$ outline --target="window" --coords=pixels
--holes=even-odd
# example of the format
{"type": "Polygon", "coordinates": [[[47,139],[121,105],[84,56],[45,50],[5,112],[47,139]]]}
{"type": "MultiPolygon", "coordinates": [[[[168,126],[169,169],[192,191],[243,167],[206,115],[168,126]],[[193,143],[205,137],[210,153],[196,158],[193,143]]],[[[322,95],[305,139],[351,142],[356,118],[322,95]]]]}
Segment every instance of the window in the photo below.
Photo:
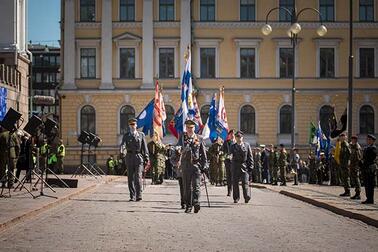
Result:
{"type": "Polygon", "coordinates": [[[94,133],[96,132],[96,119],[95,110],[93,107],[89,105],[84,105],[86,106],[83,106],[80,112],[80,129],[83,131],[94,133]]]}
{"type": "Polygon", "coordinates": [[[242,107],[240,111],[240,130],[244,132],[246,134],[255,134],[255,110],[252,106],[248,105],[246,105],[242,107]]]}
{"type": "Polygon", "coordinates": [[[215,21],[215,0],[200,0],[200,20],[203,21],[215,21]]]}
{"type": "Polygon", "coordinates": [[[80,49],[81,57],[81,62],[80,60],[81,69],[80,73],[81,78],[96,78],[96,49],[94,48],[82,48],[80,49]]]}
{"type": "Polygon", "coordinates": [[[135,0],[120,0],[120,21],[134,21],[135,19],[134,14],[135,16],[135,0]]]}
{"type": "Polygon", "coordinates": [[[202,122],[205,126],[206,123],[209,115],[210,107],[210,105],[206,105],[202,106],[202,107],[200,111],[200,114],[202,122]]]}
{"type": "Polygon", "coordinates": [[[361,48],[359,49],[360,71],[360,78],[374,78],[375,74],[375,65],[374,60],[375,62],[374,55],[374,48],[361,48]]]}
{"type": "Polygon", "coordinates": [[[334,48],[320,48],[320,77],[323,78],[334,78],[335,76],[335,57],[334,48]]]}
{"type": "Polygon", "coordinates": [[[171,133],[168,129],[168,127],[171,121],[174,117],[174,109],[173,107],[169,105],[165,105],[166,116],[165,125],[165,130],[167,135],[170,135],[171,133]]]}
{"type": "Polygon", "coordinates": [[[56,62],[57,66],[60,66],[60,57],[58,54],[56,57],[56,62]]]}
{"type": "Polygon", "coordinates": [[[360,22],[373,22],[374,20],[374,0],[360,0],[359,3],[359,16],[360,22]]]}
{"type": "Polygon", "coordinates": [[[290,105],[285,105],[281,107],[280,112],[280,134],[291,134],[292,130],[291,132],[292,113],[292,110],[290,105]]]}
{"type": "Polygon", "coordinates": [[[321,14],[322,20],[323,21],[327,22],[331,22],[335,20],[334,15],[334,0],[320,0],[319,5],[319,10],[321,14]]]}
{"type": "Polygon", "coordinates": [[[95,1],[97,0],[80,0],[80,21],[83,22],[94,22],[95,20],[95,1]]]}
{"type": "Polygon", "coordinates": [[[174,48],[159,48],[159,78],[174,78],[174,48]]]}
{"type": "Polygon", "coordinates": [[[240,51],[240,77],[243,78],[255,78],[255,49],[253,48],[241,48],[240,51]]]}
{"type": "Polygon", "coordinates": [[[359,116],[360,132],[362,134],[373,134],[375,133],[375,129],[374,120],[375,120],[374,116],[374,112],[373,108],[369,105],[365,105],[360,108],[359,116]]]}
{"type": "Polygon", "coordinates": [[[320,123],[322,130],[325,135],[326,136],[330,134],[330,120],[333,116],[334,112],[334,108],[333,107],[328,105],[323,105],[325,106],[322,106],[319,113],[319,117],[320,123]]]}
{"type": "Polygon", "coordinates": [[[215,57],[216,49],[214,48],[200,48],[200,68],[201,72],[200,74],[201,78],[215,78],[215,57]]]}
{"type": "Polygon", "coordinates": [[[129,79],[134,79],[135,77],[135,49],[133,48],[121,48],[120,51],[120,78],[129,79]]]}
{"type": "Polygon", "coordinates": [[[173,21],[174,19],[174,0],[159,0],[159,20],[162,21],[173,21]]]}
{"type": "Polygon", "coordinates": [[[128,105],[124,105],[120,110],[120,134],[125,134],[128,130],[128,120],[131,118],[135,117],[135,111],[133,107],[128,105]]]}
{"type": "Polygon", "coordinates": [[[38,72],[36,74],[36,81],[37,83],[41,83],[42,81],[42,73],[38,72]]]}
{"type": "Polygon", "coordinates": [[[279,49],[280,63],[280,78],[289,78],[293,77],[294,62],[293,55],[293,49],[291,48],[281,48],[279,49]]]}
{"type": "MultiPolygon", "coordinates": [[[[279,6],[288,9],[291,14],[294,8],[294,5],[293,0],[280,0],[279,2],[279,6]]],[[[290,22],[291,20],[291,15],[286,11],[282,9],[280,9],[279,12],[279,21],[286,22],[290,22]]]]}
{"type": "Polygon", "coordinates": [[[255,0],[240,0],[240,20],[243,21],[255,21],[255,0]]]}

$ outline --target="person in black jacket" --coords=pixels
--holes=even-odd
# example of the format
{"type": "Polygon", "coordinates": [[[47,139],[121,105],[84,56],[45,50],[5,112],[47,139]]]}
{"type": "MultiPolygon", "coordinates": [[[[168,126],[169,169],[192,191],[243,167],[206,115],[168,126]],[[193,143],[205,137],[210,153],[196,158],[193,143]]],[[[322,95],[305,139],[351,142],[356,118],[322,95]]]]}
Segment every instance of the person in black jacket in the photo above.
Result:
{"type": "Polygon", "coordinates": [[[362,164],[360,164],[364,182],[366,196],[366,200],[361,203],[363,204],[374,204],[374,193],[375,179],[375,175],[377,168],[376,161],[377,153],[377,149],[374,143],[376,139],[377,138],[373,135],[368,134],[367,138],[367,142],[368,146],[364,148],[362,164]]]}

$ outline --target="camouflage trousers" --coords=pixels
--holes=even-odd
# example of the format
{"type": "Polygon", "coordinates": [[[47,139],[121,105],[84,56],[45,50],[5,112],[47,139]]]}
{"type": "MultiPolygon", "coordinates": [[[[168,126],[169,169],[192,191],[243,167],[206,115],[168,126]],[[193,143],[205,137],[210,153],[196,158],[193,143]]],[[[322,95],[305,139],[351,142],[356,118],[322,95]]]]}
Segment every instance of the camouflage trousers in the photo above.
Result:
{"type": "Polygon", "coordinates": [[[349,171],[348,167],[344,167],[340,166],[341,176],[342,183],[344,188],[345,192],[350,192],[350,182],[349,171]]]}
{"type": "Polygon", "coordinates": [[[349,173],[351,185],[355,188],[355,192],[358,196],[360,194],[361,190],[360,175],[360,171],[358,166],[350,166],[349,173]]]}

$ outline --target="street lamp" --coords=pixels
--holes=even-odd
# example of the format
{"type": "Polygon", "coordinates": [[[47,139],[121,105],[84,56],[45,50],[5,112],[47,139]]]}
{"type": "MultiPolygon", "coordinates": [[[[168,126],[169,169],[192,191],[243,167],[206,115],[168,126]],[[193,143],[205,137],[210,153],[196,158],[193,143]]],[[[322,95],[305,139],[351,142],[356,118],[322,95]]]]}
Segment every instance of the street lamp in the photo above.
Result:
{"type": "Polygon", "coordinates": [[[284,7],[277,7],[270,10],[266,16],[266,21],[265,25],[261,28],[261,32],[266,36],[267,36],[273,31],[272,27],[268,23],[269,15],[274,11],[278,10],[282,10],[289,14],[291,18],[291,25],[287,33],[288,37],[290,38],[293,52],[293,63],[294,61],[292,80],[292,104],[291,137],[291,147],[294,148],[295,146],[295,95],[296,91],[295,86],[295,49],[298,42],[298,34],[301,32],[302,28],[298,21],[301,14],[305,11],[311,11],[315,12],[319,15],[320,19],[320,25],[315,32],[321,37],[327,34],[327,28],[323,25],[321,13],[317,9],[313,8],[304,8],[298,11],[295,6],[295,0],[293,2],[294,9],[290,10],[284,7]]]}

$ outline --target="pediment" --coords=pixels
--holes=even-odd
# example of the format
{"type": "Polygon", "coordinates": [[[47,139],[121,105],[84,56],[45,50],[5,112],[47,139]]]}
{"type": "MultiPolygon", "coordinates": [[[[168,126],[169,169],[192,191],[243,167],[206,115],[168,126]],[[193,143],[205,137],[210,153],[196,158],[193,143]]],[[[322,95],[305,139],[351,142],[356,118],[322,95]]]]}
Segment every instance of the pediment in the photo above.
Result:
{"type": "Polygon", "coordinates": [[[113,41],[120,41],[129,40],[138,41],[138,42],[142,40],[142,37],[139,36],[128,32],[124,32],[126,33],[123,33],[114,37],[113,36],[113,41]]]}

